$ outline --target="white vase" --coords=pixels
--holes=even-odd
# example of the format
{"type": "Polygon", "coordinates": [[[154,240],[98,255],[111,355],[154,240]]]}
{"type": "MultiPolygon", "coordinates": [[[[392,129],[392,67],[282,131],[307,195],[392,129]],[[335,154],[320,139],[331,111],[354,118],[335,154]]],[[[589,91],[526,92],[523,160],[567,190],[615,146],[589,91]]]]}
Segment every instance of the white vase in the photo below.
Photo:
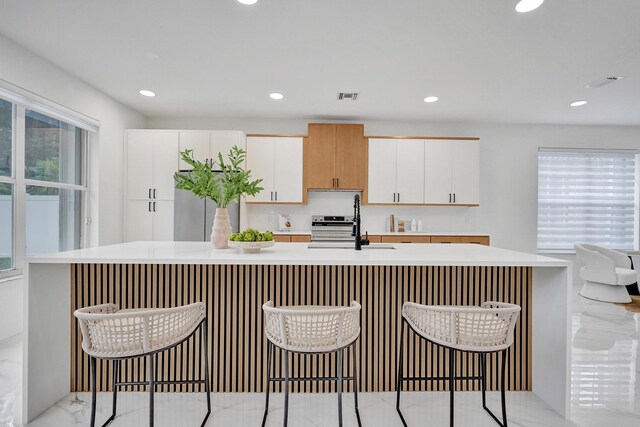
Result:
{"type": "Polygon", "coordinates": [[[232,232],[229,215],[227,208],[217,208],[212,228],[211,241],[214,247],[218,249],[224,249],[229,248],[228,242],[232,232]]]}

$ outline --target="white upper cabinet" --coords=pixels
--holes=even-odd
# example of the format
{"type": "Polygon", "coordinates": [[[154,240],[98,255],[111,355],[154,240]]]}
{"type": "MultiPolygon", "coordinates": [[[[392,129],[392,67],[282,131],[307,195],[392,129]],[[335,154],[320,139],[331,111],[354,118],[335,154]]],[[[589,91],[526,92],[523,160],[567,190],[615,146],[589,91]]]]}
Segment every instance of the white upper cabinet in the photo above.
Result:
{"type": "Polygon", "coordinates": [[[233,146],[237,146],[243,149],[245,148],[245,133],[238,131],[212,131],[211,135],[210,156],[214,162],[218,162],[218,153],[221,153],[225,161],[227,160],[227,156],[233,146]]]}
{"type": "Polygon", "coordinates": [[[175,186],[174,175],[178,170],[179,164],[175,154],[179,149],[179,139],[178,132],[167,131],[165,132],[154,132],[153,145],[153,179],[154,199],[161,200],[174,200],[175,186]]]}
{"type": "Polygon", "coordinates": [[[479,163],[479,143],[476,141],[456,141],[452,146],[452,191],[454,195],[453,203],[460,204],[468,204],[475,205],[479,204],[480,199],[479,195],[480,191],[479,186],[479,163]]]}
{"type": "Polygon", "coordinates": [[[150,199],[152,196],[153,180],[153,133],[145,131],[127,131],[126,162],[126,173],[127,199],[150,199]]]}
{"type": "Polygon", "coordinates": [[[396,162],[397,190],[397,203],[404,204],[420,204],[424,203],[424,174],[425,170],[424,159],[424,140],[407,139],[405,140],[397,140],[396,162]]]}
{"type": "Polygon", "coordinates": [[[278,203],[302,203],[303,175],[302,171],[303,163],[303,139],[295,137],[247,137],[247,169],[251,170],[252,179],[262,179],[260,186],[265,189],[254,197],[247,197],[247,202],[278,203]]]}
{"type": "MultiPolygon", "coordinates": [[[[210,131],[179,131],[179,152],[182,152],[188,149],[193,150],[193,155],[194,159],[204,162],[210,160],[210,131]]],[[[191,166],[180,159],[180,170],[190,170],[191,166]]]]}
{"type": "Polygon", "coordinates": [[[369,139],[368,144],[368,203],[394,203],[396,200],[396,140],[390,139],[369,139]]]}
{"type": "Polygon", "coordinates": [[[247,196],[247,202],[264,202],[268,203],[272,202],[274,198],[275,176],[274,172],[275,162],[275,155],[273,138],[258,137],[247,137],[247,155],[246,168],[251,171],[251,179],[262,179],[260,186],[264,188],[260,193],[253,197],[247,196]]]}
{"type": "Polygon", "coordinates": [[[479,143],[475,141],[445,140],[428,140],[425,144],[425,204],[444,204],[475,205],[479,204],[479,143]]]}
{"type": "MultiPolygon", "coordinates": [[[[234,145],[240,148],[245,148],[245,136],[243,132],[239,131],[193,131],[187,130],[178,132],[180,136],[179,151],[181,152],[187,149],[195,150],[193,154],[195,159],[204,162],[210,163],[218,161],[218,153],[222,154],[225,161],[227,160],[227,156],[234,145]]],[[[191,167],[180,159],[180,170],[190,170],[191,167]]]]}
{"type": "Polygon", "coordinates": [[[368,204],[381,203],[420,204],[424,203],[424,141],[419,139],[379,139],[371,138],[369,142],[368,187],[368,204]]]}
{"type": "Polygon", "coordinates": [[[128,199],[143,199],[174,200],[174,174],[178,169],[178,160],[175,154],[179,149],[179,141],[178,132],[170,131],[148,131],[128,130],[127,135],[126,164],[127,175],[126,180],[128,199]]]}
{"type": "Polygon", "coordinates": [[[288,138],[280,137],[282,138],[274,138],[274,158],[275,162],[274,175],[274,179],[275,201],[287,203],[301,203],[303,191],[303,139],[290,137],[288,138]]]}
{"type": "Polygon", "coordinates": [[[425,145],[425,203],[432,204],[448,204],[452,202],[451,178],[452,174],[452,154],[451,141],[443,140],[426,140],[425,145]]]}

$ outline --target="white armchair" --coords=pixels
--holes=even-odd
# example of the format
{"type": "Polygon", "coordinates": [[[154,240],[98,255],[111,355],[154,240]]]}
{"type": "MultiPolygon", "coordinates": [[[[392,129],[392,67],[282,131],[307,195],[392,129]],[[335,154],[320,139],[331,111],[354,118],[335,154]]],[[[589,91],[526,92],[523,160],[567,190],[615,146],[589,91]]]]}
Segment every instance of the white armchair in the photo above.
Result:
{"type": "Polygon", "coordinates": [[[580,269],[580,277],[585,282],[580,294],[584,297],[600,301],[619,303],[630,303],[631,299],[625,287],[638,281],[637,272],[631,269],[631,261],[625,254],[599,246],[583,243],[576,243],[574,246],[578,260],[584,265],[580,269]]]}

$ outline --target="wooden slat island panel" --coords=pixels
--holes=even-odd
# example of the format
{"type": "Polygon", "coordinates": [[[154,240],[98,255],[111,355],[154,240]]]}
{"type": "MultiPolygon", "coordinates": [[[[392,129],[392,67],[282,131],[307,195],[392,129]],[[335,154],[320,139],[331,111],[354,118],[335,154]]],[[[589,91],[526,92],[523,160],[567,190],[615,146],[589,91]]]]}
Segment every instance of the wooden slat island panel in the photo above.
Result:
{"type": "MultiPolygon", "coordinates": [[[[356,354],[360,369],[359,385],[361,391],[395,391],[396,373],[402,302],[409,301],[427,304],[478,305],[487,300],[510,302],[522,306],[522,312],[516,328],[515,342],[509,353],[507,386],[509,390],[532,390],[532,267],[317,265],[114,264],[113,264],[71,264],[71,311],[80,307],[110,302],[118,304],[122,308],[151,307],[170,307],[201,301],[207,303],[212,384],[214,392],[263,392],[265,380],[266,342],[263,331],[262,303],[272,299],[276,305],[348,305],[352,299],[362,303],[361,336],[356,345],[356,354]]],[[[406,376],[447,375],[448,360],[444,351],[416,337],[407,330],[404,365],[406,376]]],[[[173,379],[197,377],[204,367],[199,353],[201,340],[192,338],[173,350],[157,357],[158,375],[173,379]]],[[[89,391],[89,360],[81,348],[81,335],[75,320],[71,315],[71,391],[89,391]]],[[[292,360],[292,375],[335,375],[335,356],[294,356],[292,360]]],[[[123,364],[123,379],[136,381],[145,380],[145,360],[137,359],[123,364]]],[[[463,375],[477,374],[477,356],[458,354],[456,370],[463,375]]],[[[294,385],[293,391],[316,392],[335,391],[335,383],[301,383],[294,385]]],[[[98,389],[104,391],[110,390],[111,364],[98,362],[98,389]]],[[[490,357],[488,365],[488,388],[493,390],[498,386],[499,357],[490,357]]],[[[410,382],[405,385],[409,390],[446,390],[444,382],[425,383],[410,382]]],[[[166,385],[162,391],[202,391],[199,385],[166,385]]],[[[459,381],[458,389],[475,391],[479,386],[472,381],[459,381]]],[[[345,360],[345,375],[351,375],[351,358],[345,360]]],[[[277,351],[277,376],[282,362],[277,351]]],[[[141,391],[144,387],[129,387],[141,391]]]]}

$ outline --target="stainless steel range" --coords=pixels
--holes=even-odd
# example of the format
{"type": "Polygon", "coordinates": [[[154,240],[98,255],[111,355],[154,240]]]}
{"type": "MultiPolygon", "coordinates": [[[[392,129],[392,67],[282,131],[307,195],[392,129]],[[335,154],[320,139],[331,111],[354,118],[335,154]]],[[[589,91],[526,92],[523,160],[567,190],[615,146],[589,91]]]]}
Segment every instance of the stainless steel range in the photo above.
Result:
{"type": "Polygon", "coordinates": [[[354,238],[353,236],[354,218],[353,216],[324,216],[314,215],[312,217],[311,238],[312,242],[352,242],[354,238]]]}

